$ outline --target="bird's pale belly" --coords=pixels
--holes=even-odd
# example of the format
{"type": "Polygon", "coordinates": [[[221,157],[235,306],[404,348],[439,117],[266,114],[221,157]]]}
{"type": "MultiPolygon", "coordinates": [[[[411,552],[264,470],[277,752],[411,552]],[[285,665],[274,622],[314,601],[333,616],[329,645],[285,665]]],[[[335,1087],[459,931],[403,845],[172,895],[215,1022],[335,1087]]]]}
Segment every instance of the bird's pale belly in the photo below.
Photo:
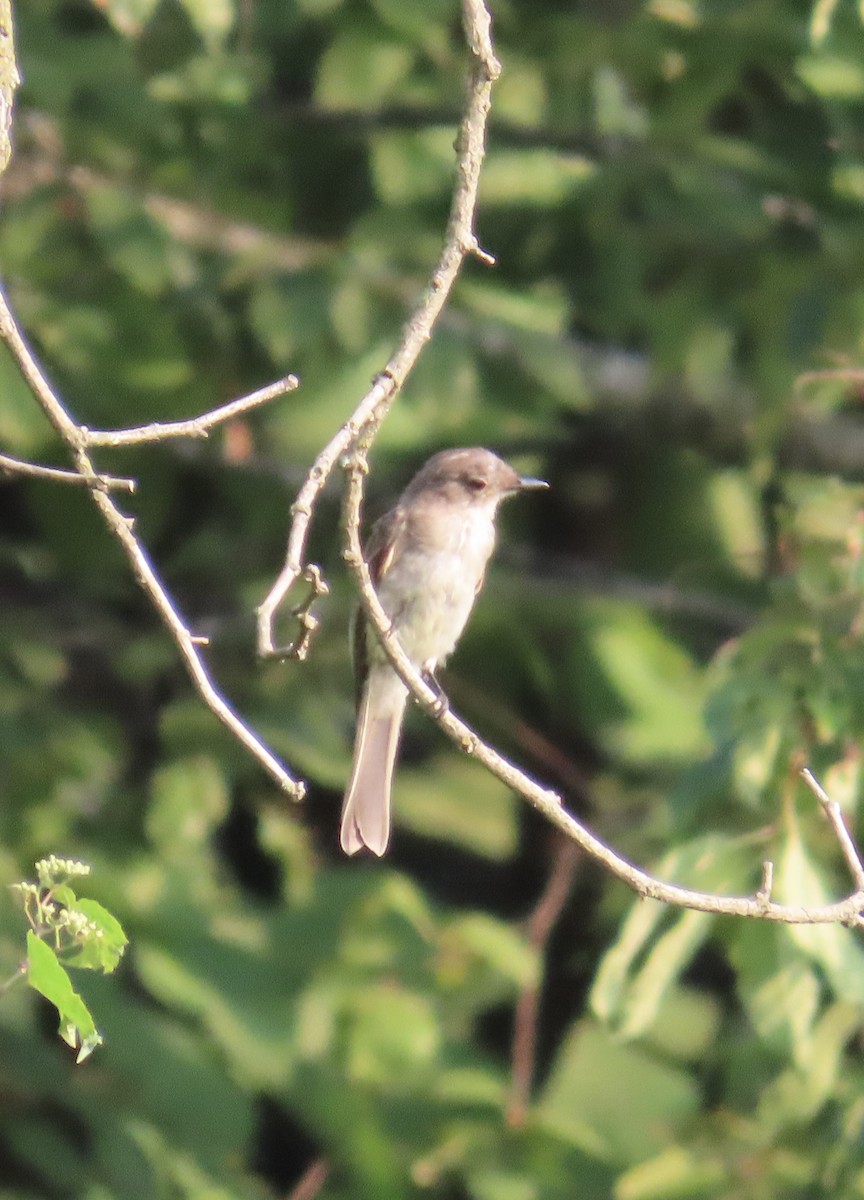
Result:
{"type": "MultiPolygon", "coordinates": [[[[452,651],[468,619],[493,546],[494,538],[491,521],[473,522],[468,519],[460,532],[458,544],[430,553],[428,547],[421,552],[403,554],[385,575],[378,588],[379,596],[406,653],[418,667],[433,666],[442,663],[452,651]]],[[[370,656],[376,661],[383,652],[376,644],[370,656]]]]}

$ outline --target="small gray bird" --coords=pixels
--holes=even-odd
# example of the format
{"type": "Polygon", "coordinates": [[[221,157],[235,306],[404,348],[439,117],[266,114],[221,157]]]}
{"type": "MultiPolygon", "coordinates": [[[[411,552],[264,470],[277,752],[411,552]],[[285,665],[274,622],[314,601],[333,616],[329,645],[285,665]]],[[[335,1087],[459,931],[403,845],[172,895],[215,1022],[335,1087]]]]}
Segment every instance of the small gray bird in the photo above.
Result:
{"type": "MultiPolygon", "coordinates": [[[[431,457],[408,485],[395,507],[374,525],[365,552],[375,589],[404,650],[416,667],[431,677],[453,650],[465,626],[480,588],[495,541],[495,518],[501,501],[524,489],[548,487],[545,481],[520,477],[514,469],[485,448],[446,450],[431,457]]],[[[343,803],[340,844],[345,852],[352,855],[365,846],[379,857],[385,853],[390,839],[390,799],[392,776],[408,691],[393,670],[375,634],[359,609],[354,628],[355,676],[359,695],[358,718],[352,773],[343,803]]]]}

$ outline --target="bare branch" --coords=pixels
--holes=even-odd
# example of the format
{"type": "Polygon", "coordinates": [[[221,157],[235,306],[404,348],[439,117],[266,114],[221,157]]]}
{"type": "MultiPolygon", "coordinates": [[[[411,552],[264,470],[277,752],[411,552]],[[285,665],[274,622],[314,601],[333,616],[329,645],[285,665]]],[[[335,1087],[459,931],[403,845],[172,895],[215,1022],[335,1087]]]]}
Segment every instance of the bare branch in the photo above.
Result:
{"type": "Polygon", "coordinates": [[[312,639],[319,625],[318,619],[311,611],[314,604],[319,598],[329,594],[329,587],[318,566],[310,563],[303,572],[303,580],[309,584],[309,590],[306,598],[290,610],[291,617],[297,621],[300,627],[300,632],[294,643],[293,655],[302,662],[308,655],[312,639]]]}
{"type": "Polygon", "coordinates": [[[390,661],[416,701],[463,752],[475,758],[495,776],[534,807],[576,845],[641,896],[677,906],[718,915],[758,918],[789,924],[856,923],[864,907],[864,876],[855,875],[857,889],[844,900],[828,905],[810,907],[775,903],[764,896],[765,877],[757,894],[751,897],[724,897],[692,890],[656,879],[617,854],[564,809],[561,795],[535,781],[485,742],[447,706],[441,706],[440,694],[429,686],[411,662],[392,631],[392,624],[375,593],[363,554],[359,534],[366,464],[360,449],[345,466],[348,478],[343,518],[345,541],[344,556],[357,581],[362,606],[390,661]]]}
{"type": "Polygon", "coordinates": [[[764,907],[770,902],[773,888],[774,868],[773,860],[765,860],[762,865],[762,878],[760,886],[756,894],[756,901],[764,907]]]}
{"type": "MultiPolygon", "coordinates": [[[[511,1083],[506,1116],[510,1128],[520,1128],[524,1125],[534,1076],[540,993],[542,982],[542,976],[521,991],[516,1008],[512,1049],[511,1083]]],[[[553,929],[570,894],[578,860],[578,850],[571,841],[558,835],[556,839],[553,860],[546,886],[530,917],[528,931],[528,941],[541,960],[553,929]]]]}
{"type": "Polygon", "coordinates": [[[170,423],[153,423],[145,426],[123,430],[96,431],[79,426],[86,446],[107,446],[116,447],[157,442],[175,438],[206,438],[213,427],[231,420],[280,396],[296,389],[300,385],[297,377],[290,375],[248,395],[211,410],[195,418],[170,423]]]}
{"type": "Polygon", "coordinates": [[[133,492],[136,488],[136,480],[101,474],[90,476],[77,472],[30,463],[4,454],[0,454],[0,472],[13,475],[43,479],[75,485],[133,492]]]}
{"type": "Polygon", "coordinates": [[[54,169],[53,175],[62,179],[78,192],[86,196],[106,190],[120,191],[127,197],[139,202],[144,212],[176,241],[231,257],[254,258],[267,265],[268,269],[292,274],[324,261],[336,251],[336,244],[295,236],[281,236],[249,223],[235,220],[208,208],[158,192],[151,191],[139,192],[132,186],[82,166],[75,166],[64,172],[54,169]]]}
{"type": "Polygon", "coordinates": [[[456,181],[442,253],[422,298],[403,329],[399,345],[353,413],[316,459],[294,503],[285,565],[258,611],[258,651],[261,656],[297,655],[300,648],[309,646],[306,631],[291,645],[277,649],[274,638],[274,617],[284,598],[302,572],[310,522],[319,495],[341,457],[360,439],[367,449],[433,330],[467,254],[478,254],[479,248],[473,227],[492,85],[501,70],[492,50],[489,14],[482,0],[463,0],[463,26],[472,57],[468,73],[466,105],[457,140],[456,181]]]}
{"type": "Polygon", "coordinates": [[[21,81],[15,54],[11,0],[0,0],[0,175],[6,169],[12,154],[11,131],[15,92],[21,81]]]}
{"type": "Polygon", "coordinates": [[[330,1172],[330,1163],[324,1158],[316,1158],[304,1172],[300,1179],[289,1194],[286,1200],[313,1200],[318,1196],[328,1179],[330,1172]]]}
{"type": "MultiPolygon", "coordinates": [[[[302,798],[306,786],[294,778],[264,744],[232,709],[214,685],[197,647],[201,640],[188,629],[134,533],[134,520],[119,509],[106,489],[91,487],[92,498],[109,531],[121,547],[139,584],[147,594],[174,641],[194,686],[204,702],[228,730],[261,764],[285,792],[297,799],[302,798]]],[[[34,396],[72,454],[76,469],[87,484],[98,476],[88,452],[88,433],[73,420],[44,374],[21,333],[4,293],[0,290],[0,336],[9,348],[34,396]]],[[[205,421],[233,406],[228,405],[202,417],[205,421]]],[[[285,381],[280,381],[274,394],[279,394],[285,381]]],[[[256,397],[269,391],[264,388],[256,397]]]]}
{"type": "Polygon", "coordinates": [[[37,113],[31,110],[23,115],[25,143],[24,153],[19,150],[4,181],[4,198],[7,203],[30,196],[35,190],[60,184],[87,201],[110,194],[137,206],[155,224],[161,227],[174,242],[233,258],[262,264],[269,273],[294,274],[331,259],[341,251],[343,245],[336,239],[329,241],[274,232],[262,226],[239,220],[203,205],[160,192],[141,188],[139,180],[119,173],[98,172],[89,166],[66,163],[64,156],[66,149],[56,123],[43,111],[37,113]]]}
{"type": "Polygon", "coordinates": [[[864,891],[864,865],[847,827],[839,804],[831,799],[807,767],[800,772],[802,778],[818,800],[837,838],[856,888],[860,891],[864,891]]]}
{"type": "Polygon", "coordinates": [[[811,385],[822,382],[842,382],[859,385],[864,383],[864,368],[829,368],[822,370],[816,370],[802,373],[796,378],[794,386],[795,391],[800,391],[811,385]]]}
{"type": "Polygon", "coordinates": [[[28,964],[25,962],[21,963],[13,975],[9,978],[0,984],[0,996],[5,995],[16,983],[27,975],[28,971],[28,964]]]}

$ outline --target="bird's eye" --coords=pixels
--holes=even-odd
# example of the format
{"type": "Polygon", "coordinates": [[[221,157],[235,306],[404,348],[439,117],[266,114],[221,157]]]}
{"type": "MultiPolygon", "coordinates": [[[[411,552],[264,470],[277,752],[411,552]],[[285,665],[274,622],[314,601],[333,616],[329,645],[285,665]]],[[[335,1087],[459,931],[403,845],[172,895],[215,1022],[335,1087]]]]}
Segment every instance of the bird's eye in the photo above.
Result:
{"type": "Polygon", "coordinates": [[[469,476],[466,480],[466,484],[470,491],[476,494],[482,493],[487,487],[487,481],[485,478],[478,476],[469,476]]]}

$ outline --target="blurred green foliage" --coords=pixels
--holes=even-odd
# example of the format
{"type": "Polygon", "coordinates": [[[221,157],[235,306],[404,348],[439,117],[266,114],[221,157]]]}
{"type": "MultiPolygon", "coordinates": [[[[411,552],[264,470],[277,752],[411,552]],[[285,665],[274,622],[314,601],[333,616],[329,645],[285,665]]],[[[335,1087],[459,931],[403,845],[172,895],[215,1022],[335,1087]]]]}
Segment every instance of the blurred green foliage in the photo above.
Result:
{"type": "MultiPolygon", "coordinates": [[[[586,861],[546,948],[526,928],[557,856],[552,832],[417,716],[409,721],[396,788],[394,852],[380,865],[341,859],[335,833],[354,724],[346,630],[353,596],[340,560],[336,489],[322,499],[310,549],[332,584],[314,651],[306,664],[255,663],[252,613],[281,564],[291,500],[312,460],[379,370],[436,257],[446,217],[465,55],[456,0],[40,0],[15,9],[22,76],[0,231],[4,283],[33,344],[76,418],[96,428],[191,416],[294,370],[302,389],[204,442],[101,453],[100,468],[138,477],[137,528],[235,704],[311,785],[303,810],[290,808],[195,697],[172,648],[83,494],[42,482],[4,481],[0,509],[0,882],[11,884],[50,851],[93,864],[93,890],[129,933],[131,953],[110,980],[88,973],[79,986],[106,1042],[82,1067],[56,1039],[56,1016],[23,987],[0,998],[0,1190],[5,1197],[225,1200],[289,1194],[313,1162],[326,1161],[325,1200],[573,1200],[783,1200],[864,1197],[863,949],[851,931],[724,921],[638,902],[586,861]],[[523,1120],[512,1119],[511,1038],[517,997],[540,989],[535,1088],[523,1120]]],[[[447,445],[487,443],[554,485],[507,513],[495,569],[445,681],[456,706],[628,856],[667,879],[720,893],[753,893],[772,858],[777,899],[818,905],[851,889],[837,846],[796,772],[808,762],[855,826],[862,790],[864,463],[858,367],[864,344],[864,34],[856,6],[831,0],[493,0],[501,62],[476,232],[499,266],[469,262],[439,327],[375,446],[369,508],[379,512],[428,453],[447,445]]],[[[13,455],[63,464],[62,451],[5,353],[0,356],[0,447],[13,455]]],[[[0,979],[21,961],[20,917],[7,887],[0,905],[0,979]]]]}

